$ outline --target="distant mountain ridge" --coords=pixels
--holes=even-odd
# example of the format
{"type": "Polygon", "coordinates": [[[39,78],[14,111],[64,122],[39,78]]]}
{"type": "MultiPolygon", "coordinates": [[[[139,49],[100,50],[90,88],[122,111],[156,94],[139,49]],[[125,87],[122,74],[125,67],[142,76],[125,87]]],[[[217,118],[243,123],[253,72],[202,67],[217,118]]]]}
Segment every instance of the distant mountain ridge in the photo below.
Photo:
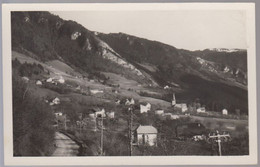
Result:
{"type": "Polygon", "coordinates": [[[205,101],[205,104],[211,105],[212,101],[219,101],[223,106],[228,105],[234,108],[242,108],[247,113],[247,52],[244,50],[237,50],[233,51],[225,49],[209,49],[201,51],[190,51],[176,48],[166,44],[137,37],[122,33],[113,33],[107,34],[91,31],[79,24],[73,21],[66,21],[48,12],[12,12],[12,49],[19,52],[22,52],[43,62],[54,60],[59,60],[80,71],[86,75],[95,75],[101,72],[109,72],[119,74],[136,81],[141,84],[152,87],[163,87],[167,85],[173,87],[173,90],[182,90],[178,98],[190,100],[198,97],[205,101]],[[226,99],[235,99],[228,102],[226,99]],[[200,85],[204,85],[203,91],[200,85]]]}

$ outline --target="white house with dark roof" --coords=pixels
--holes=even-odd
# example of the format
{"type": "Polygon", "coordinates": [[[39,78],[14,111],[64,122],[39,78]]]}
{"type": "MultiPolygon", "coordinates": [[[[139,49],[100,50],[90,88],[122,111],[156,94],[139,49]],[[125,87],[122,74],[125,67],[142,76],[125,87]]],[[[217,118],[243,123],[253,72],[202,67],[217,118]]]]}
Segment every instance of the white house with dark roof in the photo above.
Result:
{"type": "Polygon", "coordinates": [[[136,141],[138,145],[142,145],[155,146],[157,145],[157,136],[158,132],[156,128],[151,125],[144,125],[146,126],[139,125],[134,134],[135,136],[135,141],[136,141]]]}
{"type": "Polygon", "coordinates": [[[228,115],[228,110],[224,108],[222,111],[223,116],[224,115],[228,115]]]}

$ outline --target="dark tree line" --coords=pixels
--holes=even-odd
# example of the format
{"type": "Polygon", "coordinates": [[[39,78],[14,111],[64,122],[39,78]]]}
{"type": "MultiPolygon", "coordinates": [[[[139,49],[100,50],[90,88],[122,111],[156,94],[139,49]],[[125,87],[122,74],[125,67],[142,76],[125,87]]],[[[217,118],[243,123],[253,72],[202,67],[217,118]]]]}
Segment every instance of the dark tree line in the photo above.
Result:
{"type": "Polygon", "coordinates": [[[12,82],[13,90],[13,130],[14,156],[43,156],[51,154],[53,146],[54,136],[54,132],[52,127],[53,115],[51,110],[48,105],[34,95],[29,89],[28,85],[22,81],[15,71],[13,71],[13,84],[12,82]]]}

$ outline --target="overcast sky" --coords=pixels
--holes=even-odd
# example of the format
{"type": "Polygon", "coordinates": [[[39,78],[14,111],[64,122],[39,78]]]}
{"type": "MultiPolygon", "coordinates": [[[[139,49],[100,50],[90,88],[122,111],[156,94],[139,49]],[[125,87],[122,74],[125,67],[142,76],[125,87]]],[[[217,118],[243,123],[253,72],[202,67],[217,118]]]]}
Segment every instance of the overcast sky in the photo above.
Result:
{"type": "Polygon", "coordinates": [[[57,15],[66,20],[74,20],[90,30],[106,33],[116,33],[120,32],[152,40],[158,41],[180,48],[191,50],[200,50],[208,48],[237,48],[246,49],[246,16],[244,11],[211,11],[207,10],[194,11],[191,10],[187,11],[85,11],[72,12],[68,11],[56,12],[50,12],[57,15]]]}

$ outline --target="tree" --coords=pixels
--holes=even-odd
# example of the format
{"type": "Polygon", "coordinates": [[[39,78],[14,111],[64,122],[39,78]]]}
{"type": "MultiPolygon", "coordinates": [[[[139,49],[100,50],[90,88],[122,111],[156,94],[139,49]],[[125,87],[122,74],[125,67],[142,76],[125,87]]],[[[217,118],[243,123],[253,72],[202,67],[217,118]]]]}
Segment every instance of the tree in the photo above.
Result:
{"type": "Polygon", "coordinates": [[[28,85],[21,80],[18,75],[14,71],[13,76],[13,132],[14,152],[14,156],[39,156],[47,155],[51,154],[51,150],[53,146],[54,135],[54,131],[52,127],[52,121],[54,120],[54,116],[51,110],[48,105],[44,103],[41,99],[37,98],[32,92],[28,91],[28,85]]]}

